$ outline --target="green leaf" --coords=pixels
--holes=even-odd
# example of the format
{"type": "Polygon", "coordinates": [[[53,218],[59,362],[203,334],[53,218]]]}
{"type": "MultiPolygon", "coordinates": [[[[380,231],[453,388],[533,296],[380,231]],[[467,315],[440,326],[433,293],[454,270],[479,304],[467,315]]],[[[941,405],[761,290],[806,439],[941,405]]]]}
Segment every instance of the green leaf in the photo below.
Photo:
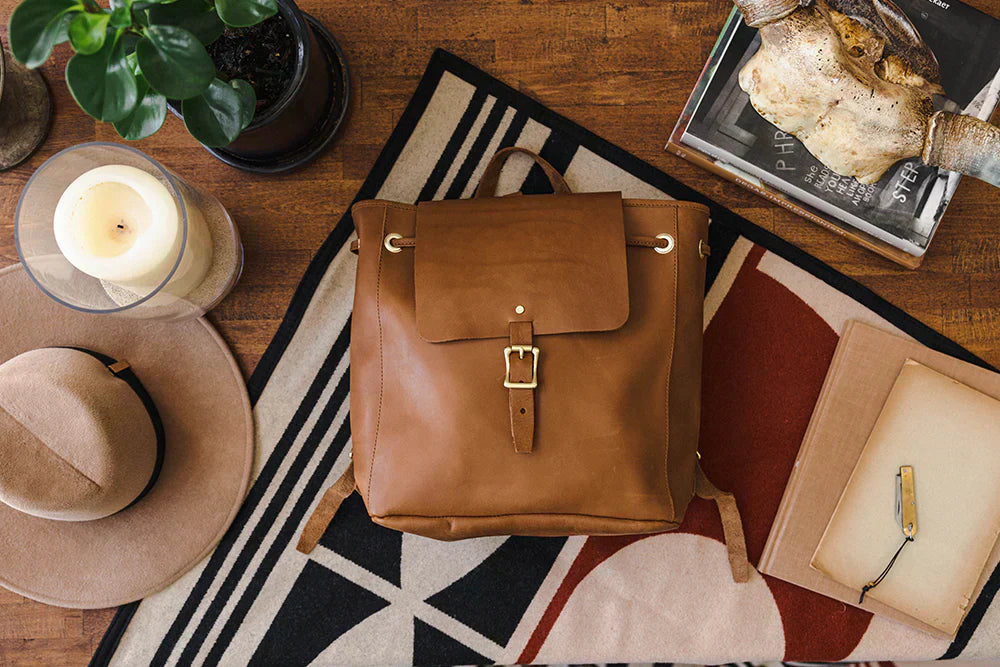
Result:
{"type": "Polygon", "coordinates": [[[119,30],[118,32],[120,41],[123,49],[130,61],[130,65],[135,62],[135,47],[141,37],[131,32],[126,32],[119,30]]]}
{"type": "Polygon", "coordinates": [[[241,131],[251,124],[254,118],[256,110],[256,95],[252,86],[247,82],[241,79],[234,79],[229,82],[230,86],[234,88],[239,95],[240,99],[240,125],[241,131]]]}
{"type": "Polygon", "coordinates": [[[62,16],[59,22],[54,44],[57,45],[69,41],[69,25],[78,12],[70,11],[62,16]]]}
{"type": "Polygon", "coordinates": [[[196,36],[203,44],[208,45],[215,41],[223,32],[225,25],[219,17],[213,5],[206,0],[178,0],[174,3],[152,6],[148,11],[149,20],[151,24],[162,25],[173,25],[187,30],[196,36]]]}
{"type": "Polygon", "coordinates": [[[227,24],[234,27],[246,27],[254,25],[277,13],[278,9],[275,0],[216,0],[216,7],[219,17],[227,24]]]}
{"type": "Polygon", "coordinates": [[[126,7],[116,7],[110,15],[110,25],[114,28],[124,28],[129,27],[132,23],[132,17],[130,8],[126,7]]]}
{"type": "Polygon", "coordinates": [[[182,101],[182,113],[185,124],[191,134],[201,143],[210,147],[219,147],[227,145],[237,138],[242,130],[243,113],[241,93],[236,88],[216,78],[201,95],[182,101]]]}
{"type": "Polygon", "coordinates": [[[139,0],[141,1],[135,2],[134,7],[137,9],[147,9],[154,6],[164,4],[170,4],[178,0],[139,0]]]}
{"type": "Polygon", "coordinates": [[[123,9],[131,10],[133,0],[110,0],[110,6],[112,10],[123,9]]]}
{"type": "Polygon", "coordinates": [[[77,53],[87,55],[93,54],[100,50],[104,43],[107,35],[107,29],[111,14],[103,13],[89,13],[85,12],[76,14],[69,24],[68,31],[69,40],[73,48],[77,53]]]}
{"type": "Polygon", "coordinates": [[[166,98],[151,88],[142,73],[138,72],[136,76],[138,92],[138,101],[131,113],[121,120],[114,123],[115,129],[122,138],[132,141],[143,139],[151,135],[160,129],[166,117],[167,109],[166,98]]]}
{"type": "Polygon", "coordinates": [[[26,0],[17,6],[11,16],[9,26],[9,40],[12,53],[17,60],[29,68],[36,68],[47,60],[55,44],[59,42],[64,35],[65,23],[64,17],[71,12],[83,12],[83,7],[79,0],[26,0]]]}
{"type": "Polygon", "coordinates": [[[66,79],[69,90],[81,108],[91,116],[105,122],[114,122],[122,119],[130,113],[136,104],[138,96],[137,85],[135,76],[127,64],[121,40],[115,35],[106,39],[100,51],[90,55],[78,54],[72,57],[66,67],[66,79]]]}
{"type": "Polygon", "coordinates": [[[215,77],[215,67],[203,45],[191,32],[178,27],[166,25],[151,25],[146,31],[146,37],[138,42],[136,49],[138,63],[150,85],[156,90],[169,98],[182,100],[196,96],[206,89],[215,77]]]}

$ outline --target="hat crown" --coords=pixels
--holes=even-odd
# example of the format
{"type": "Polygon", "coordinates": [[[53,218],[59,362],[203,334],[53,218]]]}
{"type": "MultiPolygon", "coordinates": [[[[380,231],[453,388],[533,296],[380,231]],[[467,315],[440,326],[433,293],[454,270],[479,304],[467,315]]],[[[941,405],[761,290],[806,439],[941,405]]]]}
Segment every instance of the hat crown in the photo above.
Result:
{"type": "Polygon", "coordinates": [[[123,509],[141,493],[152,476],[156,461],[156,432],[140,398],[125,381],[115,376],[100,360],[83,351],[61,348],[47,348],[26,352],[0,365],[0,502],[32,515],[55,520],[84,521],[102,518],[123,509]]]}

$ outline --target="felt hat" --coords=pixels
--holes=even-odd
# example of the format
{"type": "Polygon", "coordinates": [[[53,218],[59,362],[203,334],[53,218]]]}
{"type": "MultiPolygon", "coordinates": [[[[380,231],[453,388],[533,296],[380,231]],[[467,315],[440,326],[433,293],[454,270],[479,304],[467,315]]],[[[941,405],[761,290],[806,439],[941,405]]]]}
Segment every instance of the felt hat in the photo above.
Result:
{"type": "Polygon", "coordinates": [[[95,608],[115,606],[143,598],[168,586],[204,558],[222,538],[246,494],[253,462],[253,420],[243,377],[225,343],[204,318],[169,323],[81,313],[59,305],[42,294],[19,265],[0,270],[0,478],[0,585],[30,598],[62,607],[95,608]]]}

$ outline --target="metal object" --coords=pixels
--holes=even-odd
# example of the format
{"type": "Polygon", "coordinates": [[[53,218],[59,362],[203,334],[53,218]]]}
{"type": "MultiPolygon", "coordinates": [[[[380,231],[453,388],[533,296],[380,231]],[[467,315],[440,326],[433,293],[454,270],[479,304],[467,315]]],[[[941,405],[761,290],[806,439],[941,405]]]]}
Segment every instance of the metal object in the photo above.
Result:
{"type": "Polygon", "coordinates": [[[673,249],[675,245],[675,241],[673,237],[669,234],[659,234],[654,238],[665,240],[667,241],[667,245],[664,247],[655,247],[654,249],[657,253],[662,254],[666,254],[670,253],[673,249]]]}
{"type": "Polygon", "coordinates": [[[394,253],[398,253],[402,251],[402,248],[394,245],[393,241],[404,238],[401,234],[395,233],[388,233],[384,239],[383,245],[389,252],[394,253]]]}
{"type": "Polygon", "coordinates": [[[917,532],[917,517],[916,512],[914,474],[912,466],[901,466],[896,477],[896,515],[904,535],[908,538],[913,538],[917,532]]]}
{"type": "Polygon", "coordinates": [[[896,475],[896,494],[895,513],[905,539],[878,577],[868,582],[862,586],[858,604],[862,604],[868,592],[878,586],[886,577],[892,568],[906,545],[914,540],[917,529],[913,466],[900,466],[899,471],[896,475]]]}
{"type": "Polygon", "coordinates": [[[514,310],[516,314],[522,314],[526,311],[523,305],[517,305],[514,310]]]}
{"type": "Polygon", "coordinates": [[[514,389],[532,389],[537,387],[538,383],[538,374],[537,374],[539,354],[539,348],[525,345],[515,345],[504,348],[504,354],[506,370],[504,382],[504,387],[514,389]],[[510,354],[517,351],[519,358],[523,359],[525,353],[529,353],[533,356],[532,369],[532,374],[530,382],[512,382],[510,378],[510,354]]]}
{"type": "Polygon", "coordinates": [[[127,369],[130,368],[130,364],[126,360],[117,361],[108,367],[112,374],[117,375],[127,369]]]}

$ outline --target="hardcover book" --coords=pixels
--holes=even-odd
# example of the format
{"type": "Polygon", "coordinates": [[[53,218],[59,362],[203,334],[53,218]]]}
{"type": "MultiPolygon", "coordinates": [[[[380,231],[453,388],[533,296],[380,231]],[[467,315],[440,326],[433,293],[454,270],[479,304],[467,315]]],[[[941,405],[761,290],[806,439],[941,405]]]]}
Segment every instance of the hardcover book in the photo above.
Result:
{"type": "MultiPolygon", "coordinates": [[[[863,323],[850,322],[843,333],[787,485],[757,568],[761,572],[949,640],[954,633],[916,617],[913,609],[899,609],[873,596],[885,583],[871,591],[859,605],[859,587],[876,577],[903,538],[898,526],[894,523],[890,541],[897,540],[884,561],[876,557],[845,585],[811,566],[812,559],[904,364],[909,358],[992,399],[1000,399],[1000,378],[998,374],[932,350],[916,342],[899,337],[863,323]]],[[[1000,547],[992,542],[995,534],[983,538],[993,547],[987,559],[974,561],[957,552],[949,556],[950,573],[975,581],[973,588],[961,594],[973,602],[1000,561],[1000,547]]],[[[921,494],[927,472],[911,463],[902,462],[898,465],[914,465],[919,530],[915,541],[902,551],[901,560],[923,535],[923,503],[932,501],[921,494]]],[[[886,480],[890,501],[887,507],[877,507],[893,521],[893,479],[886,480]]],[[[985,513],[979,512],[956,513],[956,519],[972,519],[985,513]]],[[[942,446],[942,451],[957,451],[949,445],[942,446]]]]}
{"type": "MultiPolygon", "coordinates": [[[[748,27],[734,8],[665,148],[679,155],[912,269],[919,266],[960,179],[957,173],[926,166],[917,158],[899,161],[875,184],[865,185],[852,178],[837,175],[812,156],[798,140],[763,119],[750,104],[749,96],[739,87],[738,73],[760,46],[758,30],[748,27]]],[[[1000,22],[956,0],[946,3],[929,0],[894,0],[937,57],[947,98],[935,96],[935,108],[969,114],[988,121],[996,108],[1000,97],[1000,22]]]]}
{"type": "Polygon", "coordinates": [[[951,636],[955,634],[972,600],[973,590],[1000,532],[1000,491],[995,483],[1000,477],[1000,402],[912,359],[905,362],[812,559],[812,566],[838,582],[859,591],[884,569],[885,577],[865,595],[904,612],[951,636]],[[912,495],[908,494],[912,542],[904,537],[896,478],[902,466],[910,468],[912,495]]]}

